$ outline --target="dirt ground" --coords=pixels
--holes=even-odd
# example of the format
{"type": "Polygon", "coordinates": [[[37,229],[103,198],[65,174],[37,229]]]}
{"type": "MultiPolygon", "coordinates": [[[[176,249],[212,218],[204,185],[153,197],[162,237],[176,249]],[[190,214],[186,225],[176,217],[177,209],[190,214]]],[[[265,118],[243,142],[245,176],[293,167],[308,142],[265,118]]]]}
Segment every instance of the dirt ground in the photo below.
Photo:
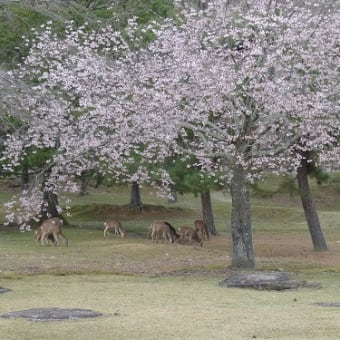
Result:
{"type": "Polygon", "coordinates": [[[340,267],[340,240],[327,240],[327,243],[329,250],[324,252],[313,251],[312,242],[308,232],[305,234],[290,234],[268,235],[256,235],[254,238],[256,256],[266,263],[270,262],[284,265],[290,262],[293,264],[304,263],[308,269],[308,267],[315,267],[324,266],[330,269],[334,267],[340,267]]]}
{"type": "MultiPolygon", "coordinates": [[[[210,240],[205,242],[202,248],[197,245],[188,245],[161,243],[156,244],[142,235],[129,234],[124,240],[119,238],[104,240],[101,231],[87,231],[92,239],[79,241],[75,240],[76,230],[69,229],[64,232],[69,238],[69,247],[62,246],[58,247],[51,246],[43,247],[34,244],[33,235],[27,235],[19,247],[4,249],[1,245],[4,239],[4,234],[0,235],[0,276],[46,274],[66,275],[70,274],[105,273],[158,276],[167,275],[222,275],[228,272],[231,263],[230,244],[229,238],[225,235],[212,236],[210,240]]],[[[256,260],[256,269],[261,270],[309,271],[340,271],[340,243],[336,240],[328,240],[329,252],[317,252],[313,251],[309,233],[304,234],[291,233],[283,234],[274,234],[262,233],[254,235],[254,241],[256,260]]]]}

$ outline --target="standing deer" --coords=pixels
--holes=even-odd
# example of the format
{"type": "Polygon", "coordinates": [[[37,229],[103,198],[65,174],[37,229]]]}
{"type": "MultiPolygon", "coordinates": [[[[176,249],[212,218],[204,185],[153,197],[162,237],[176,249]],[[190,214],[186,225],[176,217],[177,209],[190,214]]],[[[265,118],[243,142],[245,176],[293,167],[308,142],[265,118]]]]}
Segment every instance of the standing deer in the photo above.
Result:
{"type": "Polygon", "coordinates": [[[201,247],[203,246],[203,242],[202,241],[199,237],[197,231],[190,227],[185,226],[181,226],[179,229],[180,233],[180,240],[183,241],[188,240],[192,245],[193,241],[197,242],[201,247]]]}
{"type": "MultiPolygon", "coordinates": [[[[42,229],[40,225],[35,231],[35,239],[37,244],[41,242],[42,233],[42,229]]],[[[56,242],[54,238],[53,234],[48,234],[47,237],[47,243],[51,242],[50,241],[55,245],[56,245],[56,242]]]]}
{"type": "Polygon", "coordinates": [[[175,228],[168,222],[167,221],[163,221],[163,223],[164,223],[169,226],[169,227],[171,231],[171,233],[175,242],[176,241],[180,238],[180,236],[177,232],[175,228]]]}
{"type": "Polygon", "coordinates": [[[166,222],[159,222],[155,221],[148,227],[151,238],[154,242],[158,243],[158,239],[162,236],[164,240],[169,240],[172,244],[176,240],[178,235],[176,231],[171,225],[170,223],[166,222]]]}
{"type": "Polygon", "coordinates": [[[55,246],[59,246],[59,237],[62,239],[66,246],[68,246],[68,242],[67,238],[63,235],[62,231],[63,221],[59,218],[56,217],[45,220],[41,225],[35,232],[35,236],[37,243],[40,239],[40,243],[41,245],[48,244],[48,243],[49,238],[51,241],[51,236],[53,236],[55,246]]]}
{"type": "Polygon", "coordinates": [[[207,225],[203,220],[195,220],[194,223],[194,230],[201,233],[201,235],[202,239],[206,238],[206,240],[209,240],[209,233],[207,225]]]}
{"type": "Polygon", "coordinates": [[[123,238],[126,236],[126,233],[121,223],[121,222],[114,220],[111,220],[104,222],[104,238],[106,239],[108,235],[108,233],[112,233],[115,235],[120,235],[122,239],[123,238]]]}

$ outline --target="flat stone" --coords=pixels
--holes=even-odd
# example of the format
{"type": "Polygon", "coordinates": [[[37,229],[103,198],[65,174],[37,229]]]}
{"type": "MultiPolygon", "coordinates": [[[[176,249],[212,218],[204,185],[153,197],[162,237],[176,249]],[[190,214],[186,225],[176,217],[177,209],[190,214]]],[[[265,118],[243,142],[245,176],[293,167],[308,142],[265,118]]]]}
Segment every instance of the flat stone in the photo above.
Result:
{"type": "Polygon", "coordinates": [[[340,302],[327,303],[325,302],[316,302],[318,303],[314,303],[314,305],[326,307],[336,307],[340,308],[340,302]]]}
{"type": "Polygon", "coordinates": [[[20,311],[16,311],[1,315],[5,318],[24,318],[32,320],[41,321],[56,321],[86,318],[100,317],[103,314],[87,309],[72,309],[50,308],[34,308],[32,309],[24,310],[20,311]]]}
{"type": "Polygon", "coordinates": [[[264,272],[258,271],[256,272],[239,272],[233,273],[227,278],[220,282],[219,285],[223,287],[230,287],[249,288],[261,290],[279,290],[295,289],[301,287],[320,288],[320,284],[316,284],[308,283],[304,281],[296,280],[292,279],[290,274],[286,272],[264,272]]]}
{"type": "Polygon", "coordinates": [[[11,289],[0,286],[0,293],[5,293],[11,291],[11,289]]]}

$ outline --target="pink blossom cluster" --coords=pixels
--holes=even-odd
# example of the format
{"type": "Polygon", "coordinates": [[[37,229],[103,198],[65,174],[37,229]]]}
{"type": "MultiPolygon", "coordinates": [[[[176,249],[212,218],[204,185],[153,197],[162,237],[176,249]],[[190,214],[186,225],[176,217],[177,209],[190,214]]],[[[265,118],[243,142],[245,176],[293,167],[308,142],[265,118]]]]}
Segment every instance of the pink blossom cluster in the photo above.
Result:
{"type": "MultiPolygon", "coordinates": [[[[148,182],[167,186],[172,181],[161,163],[173,155],[194,155],[200,168],[219,181],[231,181],[235,165],[244,168],[248,182],[259,178],[264,171],[281,173],[294,172],[300,163],[300,159],[306,150],[316,150],[320,164],[337,167],[340,163],[339,142],[340,129],[339,118],[339,10],[335,10],[324,0],[315,5],[312,1],[296,2],[262,1],[232,2],[213,0],[208,2],[205,11],[182,6],[179,19],[152,23],[141,29],[132,17],[125,32],[117,32],[108,26],[93,32],[85,26],[76,28],[70,22],[62,38],[53,33],[49,25],[32,41],[29,55],[11,76],[31,85],[30,99],[23,97],[25,112],[31,118],[23,132],[8,136],[4,155],[10,172],[31,149],[54,149],[53,156],[45,167],[51,170],[49,180],[58,194],[69,189],[72,178],[88,170],[94,170],[122,181],[148,182]],[[152,32],[155,39],[144,47],[141,43],[144,32],[152,32]]],[[[22,207],[31,212],[27,199],[22,207]]],[[[39,199],[30,201],[37,207],[39,199]]],[[[37,185],[42,181],[37,177],[37,185]]],[[[33,194],[33,190],[26,197],[33,194]]]]}

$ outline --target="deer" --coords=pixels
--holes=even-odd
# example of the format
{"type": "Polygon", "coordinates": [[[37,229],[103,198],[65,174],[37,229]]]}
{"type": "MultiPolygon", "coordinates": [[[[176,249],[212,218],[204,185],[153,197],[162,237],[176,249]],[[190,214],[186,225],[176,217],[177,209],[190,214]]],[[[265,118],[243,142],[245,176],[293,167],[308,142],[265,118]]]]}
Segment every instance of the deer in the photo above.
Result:
{"type": "MultiPolygon", "coordinates": [[[[35,239],[37,244],[41,242],[42,230],[41,226],[39,226],[35,231],[35,239]]],[[[53,234],[48,234],[47,237],[47,243],[51,242],[50,241],[55,245],[56,245],[56,242],[54,238],[53,234]]]]}
{"type": "Polygon", "coordinates": [[[169,227],[171,231],[171,233],[174,239],[174,241],[176,241],[180,239],[180,235],[178,234],[176,230],[170,223],[166,221],[161,221],[164,223],[169,226],[169,227]]]}
{"type": "Polygon", "coordinates": [[[53,241],[55,246],[59,246],[59,237],[62,239],[66,246],[68,246],[68,242],[67,238],[63,235],[62,230],[63,223],[62,219],[55,217],[54,218],[50,218],[44,221],[41,225],[35,232],[36,242],[40,241],[40,245],[48,244],[48,240],[51,240],[53,236],[53,241]]]}
{"type": "Polygon", "coordinates": [[[120,235],[121,238],[124,238],[126,235],[126,233],[123,227],[121,222],[114,220],[110,220],[105,222],[104,223],[104,238],[106,239],[108,235],[108,233],[113,233],[116,237],[116,235],[120,235]]]}
{"type": "Polygon", "coordinates": [[[194,223],[194,230],[195,230],[199,233],[200,231],[202,239],[206,238],[206,240],[209,240],[209,233],[207,225],[203,220],[195,220],[194,223]]]}
{"type": "Polygon", "coordinates": [[[197,231],[190,227],[186,226],[182,226],[179,228],[180,236],[180,240],[183,241],[188,240],[191,245],[192,245],[193,241],[194,241],[200,245],[201,247],[203,246],[203,242],[202,241],[199,237],[197,231]]]}
{"type": "Polygon", "coordinates": [[[148,227],[150,236],[151,236],[152,241],[158,243],[158,241],[159,237],[163,237],[164,240],[168,240],[171,242],[169,243],[174,243],[177,238],[178,235],[174,227],[172,227],[170,223],[162,221],[155,221],[148,227]]]}

